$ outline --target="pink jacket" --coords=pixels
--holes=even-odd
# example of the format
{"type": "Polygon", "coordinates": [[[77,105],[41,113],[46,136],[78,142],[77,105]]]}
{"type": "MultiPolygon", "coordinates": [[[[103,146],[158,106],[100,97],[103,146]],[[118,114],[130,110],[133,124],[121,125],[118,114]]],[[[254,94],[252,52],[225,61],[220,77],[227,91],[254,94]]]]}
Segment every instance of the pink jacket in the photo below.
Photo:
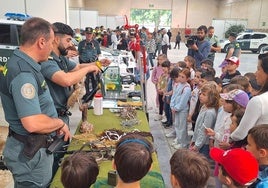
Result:
{"type": "Polygon", "coordinates": [[[151,81],[155,84],[157,84],[160,77],[163,73],[163,71],[162,66],[157,66],[156,68],[155,66],[152,72],[152,74],[151,81]]]}

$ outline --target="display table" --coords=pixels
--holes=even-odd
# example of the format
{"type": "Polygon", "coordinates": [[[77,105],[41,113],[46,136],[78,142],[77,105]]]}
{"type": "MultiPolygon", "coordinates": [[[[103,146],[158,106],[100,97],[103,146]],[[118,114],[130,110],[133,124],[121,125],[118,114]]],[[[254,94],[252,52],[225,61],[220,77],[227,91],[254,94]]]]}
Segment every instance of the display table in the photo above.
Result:
{"type": "MultiPolygon", "coordinates": [[[[149,125],[146,116],[144,112],[139,110],[137,112],[137,116],[140,121],[140,124],[135,126],[129,127],[122,127],[120,124],[121,119],[107,109],[104,109],[103,115],[97,116],[93,114],[93,110],[89,110],[88,114],[89,116],[89,122],[94,125],[94,133],[99,134],[105,130],[110,129],[118,129],[127,132],[133,131],[135,129],[142,131],[150,132],[149,125]]],[[[153,153],[153,160],[152,169],[141,181],[141,187],[148,188],[160,188],[165,187],[163,179],[160,172],[159,164],[157,158],[156,153],[153,153]]],[[[108,171],[112,170],[112,161],[101,161],[99,165],[100,167],[100,172],[97,179],[96,183],[91,187],[98,188],[111,188],[112,186],[107,185],[107,177],[108,171]]],[[[62,188],[63,186],[60,180],[61,172],[60,167],[53,179],[52,183],[50,187],[53,188],[62,188]]],[[[81,146],[74,142],[75,140],[70,143],[68,150],[78,150],[81,146]]],[[[77,129],[76,134],[78,134],[80,124],[77,129]]]]}

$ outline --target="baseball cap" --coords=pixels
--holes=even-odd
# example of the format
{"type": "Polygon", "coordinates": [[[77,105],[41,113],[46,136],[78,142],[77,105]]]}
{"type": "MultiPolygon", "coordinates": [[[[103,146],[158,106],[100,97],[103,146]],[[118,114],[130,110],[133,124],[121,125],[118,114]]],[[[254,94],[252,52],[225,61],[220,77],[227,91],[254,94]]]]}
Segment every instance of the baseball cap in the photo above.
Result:
{"type": "Polygon", "coordinates": [[[225,60],[228,61],[226,62],[230,61],[235,64],[238,65],[240,64],[240,62],[238,58],[235,56],[233,56],[225,60]]]}
{"type": "Polygon", "coordinates": [[[93,28],[89,27],[86,27],[85,29],[85,33],[93,33],[93,28]]]}
{"type": "Polygon", "coordinates": [[[210,157],[215,161],[222,165],[230,177],[237,182],[242,185],[250,185],[258,176],[258,163],[254,156],[249,152],[243,149],[239,148],[237,148],[229,150],[223,150],[215,147],[210,149],[210,157]]]}
{"type": "Polygon", "coordinates": [[[227,66],[228,64],[228,62],[226,60],[222,60],[224,61],[219,65],[219,68],[222,68],[227,66]]]}
{"type": "Polygon", "coordinates": [[[246,108],[247,104],[248,104],[249,100],[248,94],[244,91],[239,89],[235,89],[227,93],[220,93],[221,98],[223,98],[225,100],[233,100],[238,104],[245,108],[246,108]]]}

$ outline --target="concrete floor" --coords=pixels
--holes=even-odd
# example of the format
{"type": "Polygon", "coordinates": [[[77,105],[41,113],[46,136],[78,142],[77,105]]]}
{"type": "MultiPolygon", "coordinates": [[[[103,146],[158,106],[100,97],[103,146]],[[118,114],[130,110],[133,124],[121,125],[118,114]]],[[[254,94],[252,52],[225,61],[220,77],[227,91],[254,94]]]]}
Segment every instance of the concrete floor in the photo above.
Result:
{"type": "MultiPolygon", "coordinates": [[[[169,160],[175,150],[171,145],[173,138],[166,138],[165,134],[172,130],[170,129],[164,129],[160,121],[155,121],[154,118],[157,114],[157,109],[155,105],[155,97],[156,95],[154,87],[152,83],[149,78],[147,85],[147,92],[148,100],[148,104],[149,122],[151,131],[154,137],[154,144],[156,149],[161,170],[166,186],[166,188],[171,188],[170,181],[170,171],[169,160]]],[[[168,56],[169,60],[173,63],[183,60],[187,53],[187,50],[184,44],[182,42],[180,50],[174,49],[168,50],[168,56]]],[[[73,109],[71,109],[72,113],[70,125],[71,131],[73,134],[76,129],[78,124],[81,119],[81,113],[76,105],[73,109]]],[[[0,102],[0,125],[7,125],[7,123],[4,119],[2,106],[0,102]]],[[[213,177],[211,177],[208,182],[208,187],[215,187],[213,177]]],[[[13,187],[12,183],[7,187],[13,187]]],[[[174,44],[171,45],[174,46],[174,44]]]]}

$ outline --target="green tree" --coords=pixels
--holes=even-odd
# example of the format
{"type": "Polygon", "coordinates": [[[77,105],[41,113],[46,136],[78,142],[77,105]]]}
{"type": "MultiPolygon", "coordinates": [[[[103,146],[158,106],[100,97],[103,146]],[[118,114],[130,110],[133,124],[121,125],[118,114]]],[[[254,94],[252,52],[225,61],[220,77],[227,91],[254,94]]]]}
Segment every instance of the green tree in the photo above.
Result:
{"type": "Polygon", "coordinates": [[[170,26],[171,24],[171,11],[169,10],[165,10],[147,9],[132,9],[131,12],[131,19],[132,23],[135,23],[141,25],[152,24],[153,22],[154,27],[160,28],[158,27],[160,26],[170,26]]]}
{"type": "Polygon", "coordinates": [[[240,24],[238,25],[231,25],[225,33],[225,38],[228,38],[230,34],[231,32],[232,34],[232,32],[237,34],[242,32],[245,31],[245,26],[240,24]]]}

